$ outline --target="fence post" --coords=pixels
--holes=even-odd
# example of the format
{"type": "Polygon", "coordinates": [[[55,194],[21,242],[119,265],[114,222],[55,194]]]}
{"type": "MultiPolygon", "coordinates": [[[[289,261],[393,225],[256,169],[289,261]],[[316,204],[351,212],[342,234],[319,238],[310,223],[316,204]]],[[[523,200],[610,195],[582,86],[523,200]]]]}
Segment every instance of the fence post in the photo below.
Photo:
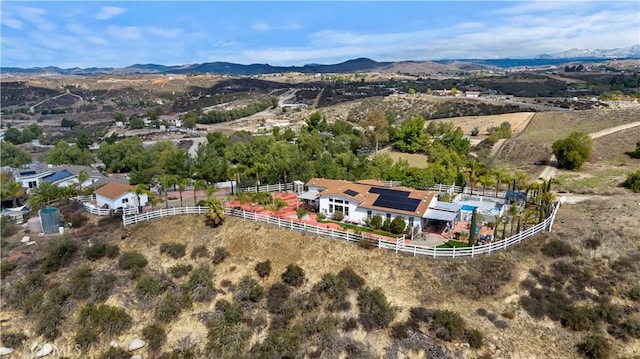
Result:
{"type": "Polygon", "coordinates": [[[475,246],[472,246],[471,249],[471,256],[473,259],[474,255],[474,250],[475,246]]]}
{"type": "MultiPolygon", "coordinates": [[[[334,229],[335,228],[331,227],[331,231],[330,234],[331,238],[334,238],[334,229]]],[[[348,234],[347,232],[347,236],[348,238],[348,234]]]]}
{"type": "Polygon", "coordinates": [[[177,214],[176,213],[176,207],[172,207],[173,215],[177,214]]]}
{"type": "MultiPolygon", "coordinates": [[[[456,247],[454,245],[453,249],[453,253],[452,258],[455,258],[456,251],[456,247]]],[[[435,250],[435,247],[434,248],[435,250]]]]}

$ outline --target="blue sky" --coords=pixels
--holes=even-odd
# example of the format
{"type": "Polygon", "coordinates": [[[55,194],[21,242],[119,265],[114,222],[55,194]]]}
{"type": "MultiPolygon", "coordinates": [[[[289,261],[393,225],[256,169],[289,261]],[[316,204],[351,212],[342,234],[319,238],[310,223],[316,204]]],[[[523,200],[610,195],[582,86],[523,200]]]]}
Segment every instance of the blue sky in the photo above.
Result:
{"type": "Polygon", "coordinates": [[[296,2],[292,1],[232,2],[202,1],[191,2],[165,1],[92,2],[84,1],[4,1],[0,3],[0,58],[2,66],[30,67],[39,66],[80,67],[122,67],[138,63],[174,65],[219,61],[242,63],[267,63],[273,65],[302,65],[308,63],[335,63],[358,57],[368,57],[378,61],[422,60],[452,58],[476,58],[531,57],[544,53],[553,53],[575,48],[607,48],[626,47],[640,43],[640,1],[559,1],[518,2],[450,1],[373,2],[369,1],[296,2]]]}

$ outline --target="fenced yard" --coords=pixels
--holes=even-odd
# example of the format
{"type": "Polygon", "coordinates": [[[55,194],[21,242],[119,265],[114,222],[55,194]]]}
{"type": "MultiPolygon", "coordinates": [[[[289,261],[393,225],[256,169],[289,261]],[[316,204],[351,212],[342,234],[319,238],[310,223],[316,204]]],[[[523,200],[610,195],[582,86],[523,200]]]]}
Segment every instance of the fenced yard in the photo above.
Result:
{"type": "MultiPolygon", "coordinates": [[[[277,226],[284,229],[302,232],[343,240],[349,242],[356,242],[365,245],[409,254],[427,256],[434,258],[450,258],[473,257],[484,254],[489,254],[511,247],[536,234],[545,231],[551,231],[554,219],[560,206],[560,202],[555,204],[551,215],[540,223],[503,240],[486,244],[463,248],[427,248],[407,242],[404,236],[400,237],[395,240],[383,239],[383,237],[364,232],[346,231],[319,225],[308,224],[303,221],[288,220],[267,214],[248,211],[241,209],[225,208],[225,215],[236,217],[277,226]]],[[[127,226],[154,219],[183,214],[206,214],[207,207],[187,207],[163,209],[134,215],[123,215],[123,224],[127,226]]]]}

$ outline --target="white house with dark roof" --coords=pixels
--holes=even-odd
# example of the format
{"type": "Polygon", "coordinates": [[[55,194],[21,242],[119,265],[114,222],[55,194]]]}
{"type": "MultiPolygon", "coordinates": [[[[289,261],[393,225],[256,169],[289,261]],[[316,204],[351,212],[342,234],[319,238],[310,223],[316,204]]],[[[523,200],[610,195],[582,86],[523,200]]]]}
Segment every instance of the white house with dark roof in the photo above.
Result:
{"type": "Polygon", "coordinates": [[[300,194],[299,198],[310,200],[315,200],[318,204],[318,212],[330,217],[339,212],[343,214],[345,221],[363,224],[367,218],[379,215],[384,219],[392,220],[401,215],[409,227],[424,231],[429,221],[439,221],[454,224],[460,219],[460,205],[437,201],[436,192],[417,190],[405,187],[385,187],[383,182],[375,180],[364,180],[356,182],[315,178],[307,182],[307,192],[300,194]]]}
{"type": "Polygon", "coordinates": [[[21,184],[23,188],[32,189],[37,187],[42,182],[47,182],[55,184],[62,187],[72,185],[74,186],[79,184],[78,175],[81,171],[85,171],[89,177],[82,183],[83,188],[90,186],[100,179],[104,177],[97,169],[88,166],[70,165],[55,166],[51,165],[45,165],[38,163],[31,163],[24,168],[12,169],[12,175],[15,180],[21,184]]]}

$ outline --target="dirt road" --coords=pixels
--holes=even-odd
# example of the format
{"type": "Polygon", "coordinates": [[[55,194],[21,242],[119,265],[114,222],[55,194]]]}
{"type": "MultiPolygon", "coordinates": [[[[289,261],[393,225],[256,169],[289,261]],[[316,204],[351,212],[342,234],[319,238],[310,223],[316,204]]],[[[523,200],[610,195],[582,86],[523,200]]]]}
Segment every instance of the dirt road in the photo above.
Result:
{"type": "MultiPolygon", "coordinates": [[[[603,130],[591,133],[589,135],[592,139],[596,139],[618,132],[626,130],[640,126],[640,121],[635,122],[622,125],[613,127],[603,130]]],[[[542,170],[542,171],[538,177],[547,180],[557,176],[558,170],[556,167],[546,165],[542,170]]],[[[556,161],[555,156],[551,155],[550,162],[556,161]]]]}

